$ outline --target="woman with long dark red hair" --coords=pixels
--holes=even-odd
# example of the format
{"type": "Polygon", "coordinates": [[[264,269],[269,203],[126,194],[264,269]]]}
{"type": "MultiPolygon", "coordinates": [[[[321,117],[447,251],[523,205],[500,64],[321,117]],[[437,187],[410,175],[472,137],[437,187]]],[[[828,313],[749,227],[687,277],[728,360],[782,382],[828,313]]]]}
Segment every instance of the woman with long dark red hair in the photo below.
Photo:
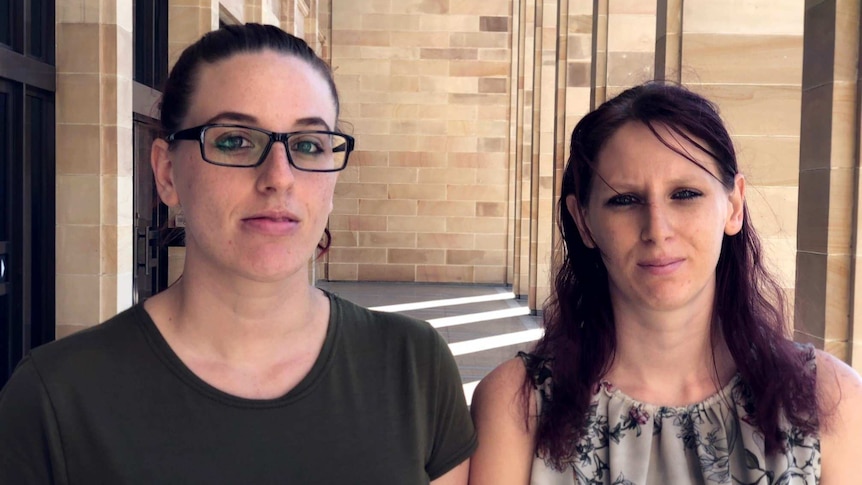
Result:
{"type": "Polygon", "coordinates": [[[562,263],[555,274],[554,291],[544,310],[545,334],[533,351],[503,364],[482,381],[476,391],[472,410],[481,443],[471,462],[471,484],[688,484],[858,483],[856,468],[862,459],[862,378],[833,356],[789,340],[782,290],[763,265],[759,240],[751,224],[745,202],[745,179],[739,172],[731,139],[713,103],[680,86],[649,82],[627,90],[584,117],[573,130],[570,156],[562,181],[559,217],[564,246],[562,263]]]}

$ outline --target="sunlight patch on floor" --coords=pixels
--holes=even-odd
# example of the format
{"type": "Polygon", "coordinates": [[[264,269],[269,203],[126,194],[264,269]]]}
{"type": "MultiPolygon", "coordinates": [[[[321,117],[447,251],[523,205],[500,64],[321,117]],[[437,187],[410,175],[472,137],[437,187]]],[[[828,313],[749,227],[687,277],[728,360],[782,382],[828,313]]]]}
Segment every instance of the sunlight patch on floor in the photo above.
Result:
{"type": "Polygon", "coordinates": [[[466,400],[468,406],[470,406],[472,401],[473,394],[476,388],[480,381],[471,381],[473,382],[463,383],[463,390],[466,400]]]}
{"type": "Polygon", "coordinates": [[[538,328],[487,337],[458,342],[448,344],[453,356],[462,355],[472,353],[539,340],[543,334],[544,329],[538,328]]]}
{"type": "Polygon", "coordinates": [[[399,312],[449,306],[502,300],[515,299],[514,292],[505,292],[503,293],[496,293],[484,295],[446,299],[422,301],[417,302],[370,307],[369,309],[387,312],[399,312]]]}
{"type": "Polygon", "coordinates": [[[435,328],[440,328],[478,322],[521,316],[530,315],[532,311],[527,307],[518,307],[509,309],[481,312],[426,320],[435,328]]]}

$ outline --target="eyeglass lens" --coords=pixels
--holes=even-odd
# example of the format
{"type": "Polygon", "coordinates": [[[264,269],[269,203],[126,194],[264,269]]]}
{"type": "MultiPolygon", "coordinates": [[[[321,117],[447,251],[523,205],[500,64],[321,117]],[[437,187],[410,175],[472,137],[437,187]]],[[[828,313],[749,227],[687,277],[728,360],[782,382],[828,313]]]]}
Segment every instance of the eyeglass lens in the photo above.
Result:
{"type": "MultiPolygon", "coordinates": [[[[214,163],[235,166],[253,166],[259,163],[270,140],[268,133],[240,126],[211,126],[204,131],[204,157],[214,163]]],[[[337,170],[343,167],[347,153],[347,141],[342,135],[327,132],[303,133],[291,134],[285,142],[291,162],[299,169],[314,170],[337,170]]]]}

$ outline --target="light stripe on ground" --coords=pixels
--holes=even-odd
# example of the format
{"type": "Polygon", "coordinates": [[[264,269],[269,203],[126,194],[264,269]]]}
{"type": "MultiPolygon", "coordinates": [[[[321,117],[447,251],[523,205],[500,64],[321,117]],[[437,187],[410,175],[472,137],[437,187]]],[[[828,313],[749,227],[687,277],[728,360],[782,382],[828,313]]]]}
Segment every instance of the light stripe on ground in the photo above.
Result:
{"type": "Polygon", "coordinates": [[[472,353],[538,340],[543,335],[543,329],[539,328],[481,338],[459,342],[450,343],[449,347],[453,355],[457,356],[472,353]]]}
{"type": "Polygon", "coordinates": [[[435,328],[440,328],[471,323],[486,321],[519,316],[530,315],[531,311],[528,307],[517,307],[508,309],[474,313],[426,320],[435,328]]]}
{"type": "Polygon", "coordinates": [[[509,291],[504,293],[498,293],[468,297],[464,297],[448,299],[421,301],[419,302],[370,307],[369,309],[387,312],[398,312],[439,307],[502,300],[515,299],[515,294],[509,291]]]}
{"type": "Polygon", "coordinates": [[[477,385],[478,385],[480,381],[474,381],[463,384],[463,390],[466,400],[468,407],[472,401],[473,394],[477,385]]]}

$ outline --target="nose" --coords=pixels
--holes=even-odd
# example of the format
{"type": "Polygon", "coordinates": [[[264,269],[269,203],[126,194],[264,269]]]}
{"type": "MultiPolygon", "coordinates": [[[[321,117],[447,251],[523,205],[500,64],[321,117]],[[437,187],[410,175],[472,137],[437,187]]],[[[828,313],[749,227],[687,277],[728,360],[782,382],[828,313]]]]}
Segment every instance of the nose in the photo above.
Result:
{"type": "Polygon", "coordinates": [[[641,237],[642,241],[657,243],[669,239],[673,234],[673,226],[669,209],[666,205],[659,202],[654,202],[644,206],[644,210],[641,237]]]}
{"type": "Polygon", "coordinates": [[[263,192],[276,192],[289,189],[295,183],[295,179],[293,169],[289,162],[287,152],[284,143],[276,142],[271,148],[264,161],[257,169],[259,171],[257,181],[257,189],[263,192]]]}

